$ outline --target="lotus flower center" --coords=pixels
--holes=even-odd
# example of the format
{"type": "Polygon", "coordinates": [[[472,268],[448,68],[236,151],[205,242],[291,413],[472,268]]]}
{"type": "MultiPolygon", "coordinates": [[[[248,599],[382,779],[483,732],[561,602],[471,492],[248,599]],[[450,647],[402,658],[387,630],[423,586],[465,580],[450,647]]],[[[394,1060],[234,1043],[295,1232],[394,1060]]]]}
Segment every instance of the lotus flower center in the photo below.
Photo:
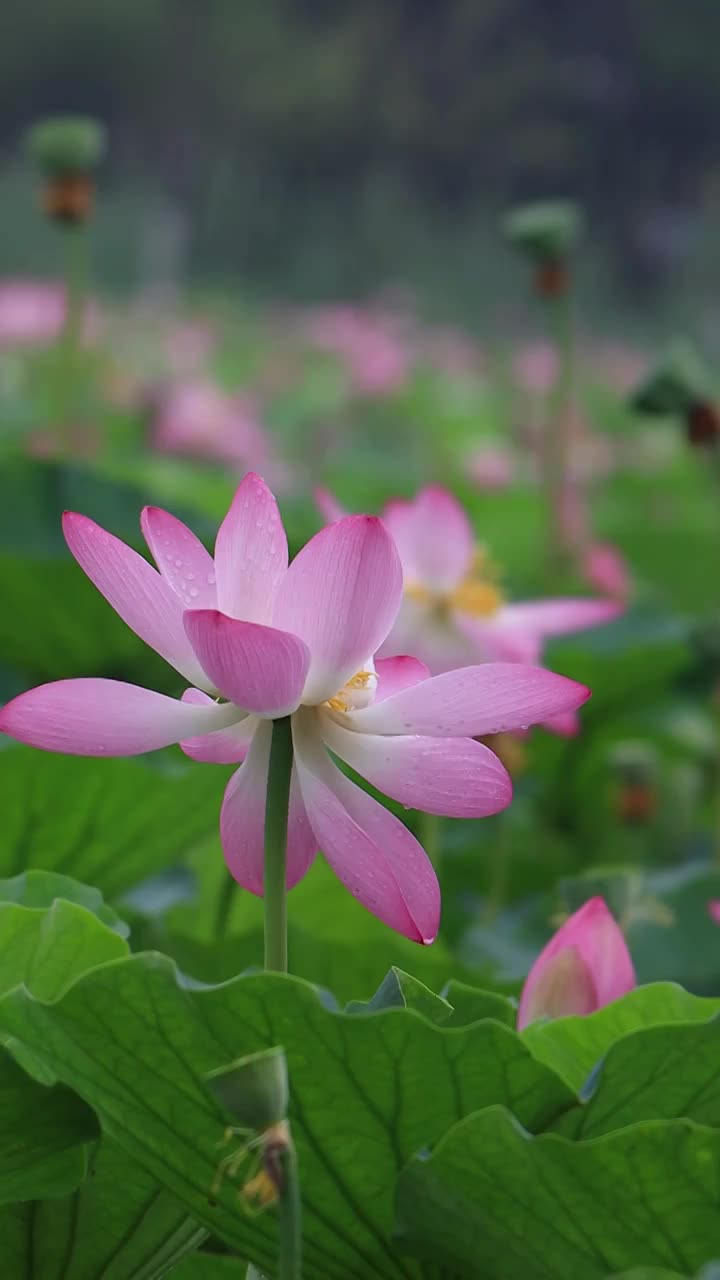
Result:
{"type": "Polygon", "coordinates": [[[491,618],[500,608],[504,602],[503,594],[497,584],[497,569],[489,560],[483,548],[477,548],[471,571],[459,584],[445,592],[438,592],[420,583],[410,581],[405,584],[405,594],[407,598],[421,604],[428,605],[438,614],[443,616],[455,610],[474,617],[491,618]]]}
{"type": "Polygon", "coordinates": [[[368,706],[374,701],[378,680],[373,660],[369,659],[364,665],[362,669],[355,673],[333,697],[327,700],[325,705],[333,711],[348,712],[362,709],[368,706]]]}

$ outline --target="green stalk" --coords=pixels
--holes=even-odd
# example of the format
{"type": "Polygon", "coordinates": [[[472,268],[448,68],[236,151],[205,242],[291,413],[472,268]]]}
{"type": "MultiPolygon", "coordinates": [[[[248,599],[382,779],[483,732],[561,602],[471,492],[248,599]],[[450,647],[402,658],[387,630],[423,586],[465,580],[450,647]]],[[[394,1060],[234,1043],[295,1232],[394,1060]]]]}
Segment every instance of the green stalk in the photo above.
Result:
{"type": "Polygon", "coordinates": [[[63,229],[65,245],[65,319],[58,343],[58,377],[57,408],[58,426],[63,435],[68,425],[68,419],[74,408],[79,352],[85,303],[87,278],[87,234],[85,225],[81,222],[63,229]]]}
{"type": "Polygon", "coordinates": [[[283,1187],[278,1206],[279,1252],[277,1280],[301,1280],[302,1272],[302,1217],[300,1187],[295,1150],[291,1138],[282,1158],[283,1178],[283,1187]]]}
{"type": "Polygon", "coordinates": [[[553,314],[554,339],[558,362],[558,374],[548,399],[543,456],[543,475],[547,514],[547,531],[546,572],[548,585],[552,585],[566,558],[567,551],[562,516],[568,474],[572,424],[571,417],[575,361],[572,293],[570,287],[551,303],[553,314]]]}
{"type": "Polygon", "coordinates": [[[264,862],[265,952],[265,968],[278,972],[287,972],[287,895],[286,879],[288,815],[293,753],[290,716],[273,721],[266,801],[264,862]]]}
{"type": "Polygon", "coordinates": [[[442,824],[440,816],[422,811],[420,814],[419,839],[433,866],[439,879],[442,862],[442,824]]]}

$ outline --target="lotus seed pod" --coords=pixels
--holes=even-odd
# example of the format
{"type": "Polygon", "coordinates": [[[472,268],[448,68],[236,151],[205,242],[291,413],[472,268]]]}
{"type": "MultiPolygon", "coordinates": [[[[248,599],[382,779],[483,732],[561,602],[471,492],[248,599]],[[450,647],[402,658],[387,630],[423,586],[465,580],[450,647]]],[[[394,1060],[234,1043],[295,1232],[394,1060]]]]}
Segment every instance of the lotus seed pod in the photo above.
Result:
{"type": "Polygon", "coordinates": [[[69,117],[51,117],[32,126],[27,134],[27,148],[38,167],[49,177],[54,178],[89,174],[97,167],[105,152],[106,136],[104,125],[90,117],[69,117]]]}
{"type": "Polygon", "coordinates": [[[231,1116],[239,1127],[261,1132],[282,1121],[286,1115],[288,1103],[288,1078],[284,1049],[277,1047],[241,1058],[209,1073],[207,1077],[208,1085],[215,1098],[231,1116]]]}
{"type": "Polygon", "coordinates": [[[560,264],[565,262],[575,249],[582,230],[582,213],[577,205],[569,201],[554,201],[531,204],[514,210],[507,214],[503,222],[503,228],[508,241],[520,251],[526,254],[538,264],[560,264]]]}

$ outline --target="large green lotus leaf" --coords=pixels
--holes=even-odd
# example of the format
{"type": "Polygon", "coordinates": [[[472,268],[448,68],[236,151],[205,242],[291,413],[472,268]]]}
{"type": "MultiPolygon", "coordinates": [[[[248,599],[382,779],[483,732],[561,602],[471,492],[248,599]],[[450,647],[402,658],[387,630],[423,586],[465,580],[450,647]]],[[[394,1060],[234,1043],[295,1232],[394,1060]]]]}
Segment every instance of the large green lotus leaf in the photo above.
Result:
{"type": "Polygon", "coordinates": [[[559,1118],[554,1129],[577,1139],[590,1139],[642,1120],[686,1118],[700,1124],[720,1128],[720,1020],[717,1015],[706,1023],[681,1023],[652,1027],[626,1035],[614,1044],[589,1078],[583,1091],[585,1104],[559,1118]]]}
{"type": "Polygon", "coordinates": [[[219,810],[228,769],[204,768],[178,758],[162,763],[127,760],[81,759],[17,747],[3,753],[0,774],[0,808],[4,816],[0,833],[0,873],[11,878],[29,866],[62,873],[100,888],[106,897],[116,896],[156,872],[181,861],[187,852],[211,840],[216,843],[219,810]]]}
{"type": "Polygon", "coordinates": [[[91,913],[74,903],[59,899],[47,910],[22,906],[12,902],[0,902],[0,993],[22,985],[39,999],[54,1000],[78,977],[89,969],[127,955],[127,944],[120,935],[104,925],[91,913]]]}
{"type": "Polygon", "coordinates": [[[253,1051],[280,1044],[286,1049],[291,1083],[291,1117],[302,1175],[308,1274],[316,1280],[363,1280],[370,1275],[390,1280],[422,1274],[415,1264],[401,1259],[391,1241],[393,1186],[399,1170],[415,1151],[435,1142],[461,1115],[496,1102],[507,1106],[532,1130],[543,1129],[575,1098],[553,1073],[535,1060],[514,1033],[493,1019],[455,1030],[437,1028],[411,1009],[399,1009],[360,1017],[329,1012],[314,989],[298,979],[269,974],[249,975],[210,989],[192,990],[179,985],[174,967],[162,956],[141,955],[96,969],[74,984],[59,1001],[47,1004],[18,989],[0,1001],[0,1029],[17,1040],[98,1111],[104,1128],[165,1187],[182,1200],[193,1217],[271,1275],[275,1250],[273,1217],[248,1218],[239,1207],[235,1190],[226,1183],[214,1208],[209,1202],[225,1121],[202,1081],[206,1072],[253,1051]]]}
{"type": "Polygon", "coordinates": [[[13,902],[21,906],[44,909],[52,906],[57,899],[73,902],[89,911],[115,932],[126,938],[129,931],[127,926],[112,908],[108,906],[99,890],[55,871],[28,870],[10,879],[0,880],[0,902],[13,902]]]}
{"type": "Polygon", "coordinates": [[[538,1060],[542,1061],[566,1080],[571,1088],[578,1090],[582,1088],[595,1064],[599,1062],[614,1043],[631,1032],[664,1024],[695,1022],[706,1022],[720,1011],[720,999],[696,997],[674,983],[658,983],[636,989],[620,999],[590,1015],[579,1017],[573,1016],[532,1024],[523,1031],[522,1038],[538,1060]]]}
{"type": "Polygon", "coordinates": [[[614,1272],[650,1264],[691,1273],[720,1252],[720,1133],[685,1121],[658,1121],[634,1125],[592,1142],[575,1143],[551,1134],[534,1138],[503,1108],[489,1108],[455,1125],[428,1157],[414,1157],[398,1180],[397,1209],[401,1241],[413,1253],[444,1268],[443,1273],[469,1280],[579,1280],[604,1280],[614,1272]]]}
{"type": "Polygon", "coordinates": [[[174,1271],[175,1264],[204,1240],[207,1233],[192,1220],[179,1202],[161,1188],[147,1172],[112,1142],[104,1138],[91,1156],[88,1175],[74,1195],[59,1199],[32,1200],[7,1206],[0,1210],[3,1274],[9,1280],[107,1280],[157,1280],[174,1271]]]}
{"type": "Polygon", "coordinates": [[[184,1260],[171,1270],[172,1280],[265,1280],[264,1275],[250,1265],[245,1273],[242,1262],[236,1257],[228,1255],[217,1255],[206,1252],[198,1252],[184,1260]]]}
{"type": "Polygon", "coordinates": [[[34,1080],[22,1070],[5,1050],[0,1050],[0,1205],[16,1201],[65,1196],[81,1182],[86,1172],[85,1144],[98,1137],[99,1127],[95,1113],[79,1096],[64,1086],[47,1087],[34,1080]]]}

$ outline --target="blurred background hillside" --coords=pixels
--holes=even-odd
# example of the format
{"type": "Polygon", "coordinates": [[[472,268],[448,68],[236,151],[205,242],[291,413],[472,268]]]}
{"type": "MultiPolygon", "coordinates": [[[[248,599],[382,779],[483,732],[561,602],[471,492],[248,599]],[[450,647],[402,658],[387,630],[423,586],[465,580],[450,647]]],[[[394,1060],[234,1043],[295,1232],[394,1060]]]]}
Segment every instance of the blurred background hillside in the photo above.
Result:
{"type": "Polygon", "coordinates": [[[669,306],[684,319],[689,309],[710,343],[720,322],[711,299],[720,284],[720,267],[714,245],[720,222],[719,78],[720,8],[716,0],[691,0],[690,5],[644,0],[590,6],[567,0],[212,0],[27,0],[6,18],[0,50],[0,273],[44,272],[54,261],[51,232],[40,221],[27,225],[31,178],[18,144],[26,124],[48,112],[80,111],[97,115],[107,124],[111,143],[94,246],[98,277],[108,288],[132,288],[141,280],[166,288],[180,282],[295,298],[361,296],[382,287],[410,287],[436,311],[480,321],[492,305],[494,322],[511,322],[512,266],[497,237],[498,214],[510,203],[559,194],[577,199],[590,211],[591,250],[586,259],[584,288],[601,318],[610,305],[634,319],[658,321],[669,306]]]}

